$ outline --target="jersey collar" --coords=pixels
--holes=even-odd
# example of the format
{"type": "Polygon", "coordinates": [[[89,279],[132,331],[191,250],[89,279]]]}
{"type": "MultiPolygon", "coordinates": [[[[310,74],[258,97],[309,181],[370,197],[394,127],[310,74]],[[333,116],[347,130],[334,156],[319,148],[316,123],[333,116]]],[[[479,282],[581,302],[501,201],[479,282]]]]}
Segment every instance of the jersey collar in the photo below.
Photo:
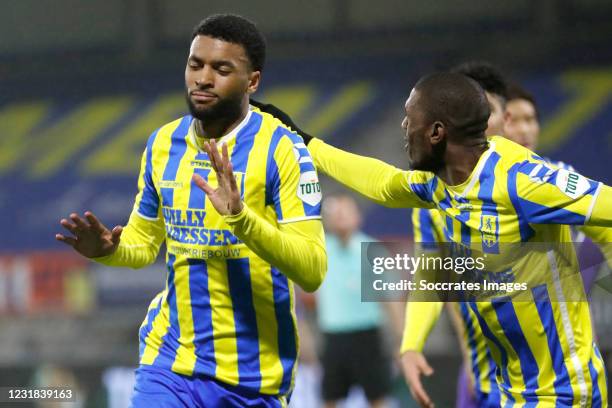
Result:
{"type": "Polygon", "coordinates": [[[481,174],[484,168],[486,163],[491,155],[495,150],[495,142],[489,138],[489,148],[483,153],[479,159],[475,168],[469,178],[462,185],[456,186],[449,186],[449,188],[456,191],[461,189],[461,187],[465,185],[465,188],[461,192],[457,194],[457,198],[465,198],[474,186],[477,180],[479,180],[481,174]]]}
{"type": "MultiPolygon", "coordinates": [[[[228,143],[231,139],[235,138],[238,133],[246,126],[250,119],[252,114],[252,107],[249,105],[249,109],[245,117],[234,129],[220,138],[216,140],[217,144],[228,143]]],[[[189,129],[189,137],[191,141],[201,154],[206,152],[202,148],[203,143],[207,139],[196,136],[195,125],[196,122],[194,117],[191,122],[189,129]]]]}

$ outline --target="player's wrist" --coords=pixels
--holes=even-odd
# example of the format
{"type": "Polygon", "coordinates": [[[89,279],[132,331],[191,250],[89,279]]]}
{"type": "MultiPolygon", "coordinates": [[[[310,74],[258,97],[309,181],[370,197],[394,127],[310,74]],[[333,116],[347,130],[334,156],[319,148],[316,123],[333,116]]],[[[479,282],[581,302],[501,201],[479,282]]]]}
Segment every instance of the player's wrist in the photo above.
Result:
{"type": "Polygon", "coordinates": [[[89,257],[88,258],[93,261],[102,264],[107,264],[113,260],[114,256],[116,253],[118,248],[115,248],[112,252],[102,255],[97,256],[89,257]]]}
{"type": "Polygon", "coordinates": [[[240,214],[243,210],[244,208],[244,204],[242,200],[237,201],[239,202],[233,204],[230,209],[230,213],[229,216],[236,216],[240,214]]]}
{"type": "Polygon", "coordinates": [[[230,214],[225,215],[224,218],[227,223],[231,225],[245,218],[248,211],[248,208],[246,204],[242,201],[240,201],[240,208],[235,212],[231,211],[230,214]]]}
{"type": "Polygon", "coordinates": [[[408,353],[417,354],[422,354],[422,348],[417,345],[413,344],[402,344],[400,348],[399,354],[401,356],[408,353]]]}

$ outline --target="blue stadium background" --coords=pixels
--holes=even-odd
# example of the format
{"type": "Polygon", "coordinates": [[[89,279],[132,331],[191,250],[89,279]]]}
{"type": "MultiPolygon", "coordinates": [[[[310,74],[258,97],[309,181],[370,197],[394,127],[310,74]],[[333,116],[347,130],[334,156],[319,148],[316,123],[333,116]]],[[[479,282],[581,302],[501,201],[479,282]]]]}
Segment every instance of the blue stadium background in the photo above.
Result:
{"type": "MultiPolygon", "coordinates": [[[[44,84],[22,83],[4,83],[0,115],[3,131],[0,158],[0,179],[4,188],[0,202],[3,224],[11,233],[0,236],[0,246],[9,250],[57,249],[58,244],[53,240],[57,217],[70,211],[93,210],[109,224],[124,223],[131,207],[141,155],[147,136],[158,127],[186,113],[181,72],[162,75],[150,74],[71,78],[44,84]]],[[[373,134],[364,134],[362,127],[377,123],[383,115],[394,112],[400,116],[404,100],[419,72],[409,60],[353,62],[295,60],[271,65],[265,72],[264,82],[255,97],[285,108],[304,129],[346,149],[358,141],[365,144],[401,147],[401,128],[384,125],[373,134]]],[[[612,133],[610,126],[612,115],[612,69],[573,69],[524,75],[519,78],[537,97],[541,113],[543,133],[540,153],[570,163],[585,175],[610,184],[612,177],[607,164],[612,152],[612,133]]],[[[409,217],[398,216],[396,212],[373,206],[367,209],[365,229],[376,236],[392,237],[406,235],[409,217]]]]}

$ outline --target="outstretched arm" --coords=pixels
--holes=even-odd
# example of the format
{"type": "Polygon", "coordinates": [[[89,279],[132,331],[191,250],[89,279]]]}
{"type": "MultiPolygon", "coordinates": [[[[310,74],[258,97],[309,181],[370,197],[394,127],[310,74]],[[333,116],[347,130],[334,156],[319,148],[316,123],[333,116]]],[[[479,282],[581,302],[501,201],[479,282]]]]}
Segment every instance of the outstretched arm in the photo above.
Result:
{"type": "Polygon", "coordinates": [[[403,171],[379,160],[349,153],[325,144],[322,140],[315,138],[298,127],[288,114],[272,104],[267,104],[251,99],[250,103],[258,109],[275,117],[301,136],[313,159],[318,170],[322,171],[339,182],[361,194],[373,201],[389,207],[410,207],[433,208],[431,201],[431,192],[427,190],[433,175],[430,173],[410,171],[403,171]]]}
{"type": "Polygon", "coordinates": [[[112,254],[108,256],[93,259],[94,261],[111,266],[122,266],[134,268],[140,268],[152,264],[157,258],[161,244],[165,237],[165,230],[162,218],[155,221],[144,219],[139,214],[134,211],[131,215],[127,225],[123,229],[120,242],[116,251],[112,254]]]}
{"type": "Polygon", "coordinates": [[[159,215],[159,199],[152,181],[150,166],[146,166],[149,159],[151,146],[149,145],[142,156],[141,169],[138,186],[139,191],[135,201],[134,209],[126,226],[115,226],[112,230],[108,228],[91,212],[85,212],[84,218],[75,213],[70,215],[69,219],[61,219],[60,224],[72,235],[62,234],[56,234],[56,239],[70,246],[80,254],[93,260],[107,265],[139,268],[148,265],[155,261],[165,234],[163,219],[159,215]]]}
{"type": "Polygon", "coordinates": [[[135,212],[133,212],[126,227],[116,226],[111,230],[104,226],[93,213],[88,211],[81,217],[74,212],[70,217],[71,222],[63,218],[60,223],[66,229],[71,232],[72,236],[61,234],[56,234],[56,239],[70,246],[80,254],[93,260],[111,266],[126,266],[134,268],[139,268],[152,263],[156,259],[164,234],[163,226],[156,222],[144,219],[135,212]]]}
{"type": "Polygon", "coordinates": [[[319,139],[315,138],[308,144],[308,148],[318,169],[339,182],[379,204],[390,207],[402,208],[410,207],[433,208],[430,188],[433,174],[419,171],[405,171],[376,159],[353,154],[331,146],[319,139]]]}

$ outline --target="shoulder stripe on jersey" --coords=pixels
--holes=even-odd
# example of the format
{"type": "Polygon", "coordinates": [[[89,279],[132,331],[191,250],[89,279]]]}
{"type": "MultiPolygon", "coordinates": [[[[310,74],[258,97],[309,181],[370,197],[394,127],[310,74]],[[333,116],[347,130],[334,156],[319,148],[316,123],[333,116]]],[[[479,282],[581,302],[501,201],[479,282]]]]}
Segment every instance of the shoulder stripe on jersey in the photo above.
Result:
{"type": "Polygon", "coordinates": [[[511,202],[517,215],[519,226],[519,230],[521,238],[521,242],[527,242],[535,233],[535,232],[528,223],[527,218],[521,207],[517,190],[517,176],[520,163],[516,163],[508,170],[507,184],[507,188],[511,202]]]}
{"type": "Polygon", "coordinates": [[[143,175],[144,187],[142,195],[137,213],[153,220],[157,220],[159,208],[159,197],[157,192],[155,189],[152,177],[152,155],[153,145],[159,131],[159,128],[149,137],[146,148],[146,158],[145,171],[143,175]]]}
{"type": "Polygon", "coordinates": [[[557,161],[550,159],[552,158],[544,157],[540,157],[538,156],[537,158],[555,166],[561,168],[565,169],[569,171],[575,172],[575,170],[573,166],[568,163],[566,163],[562,161],[557,161]]]}
{"type": "Polygon", "coordinates": [[[567,406],[573,406],[574,393],[571,387],[571,380],[565,362],[565,358],[556,325],[551,302],[546,285],[544,284],[535,287],[531,290],[535,305],[543,328],[545,332],[549,350],[552,360],[555,377],[553,385],[557,399],[557,404],[561,404],[567,406]]]}
{"type": "Polygon", "coordinates": [[[199,373],[204,373],[211,376],[215,375],[217,363],[215,356],[214,339],[212,317],[212,311],[210,303],[210,294],[208,284],[208,266],[204,260],[196,259],[188,259],[189,267],[189,288],[190,292],[192,316],[194,331],[194,338],[193,342],[195,347],[196,361],[194,372],[199,373]]]}
{"type": "Polygon", "coordinates": [[[302,163],[312,163],[313,161],[311,157],[300,157],[299,161],[300,165],[302,163]]]}
{"type": "MultiPolygon", "coordinates": [[[[280,222],[284,218],[282,213],[279,194],[280,190],[280,183],[281,183],[278,166],[274,156],[279,143],[286,136],[292,143],[294,150],[297,150],[298,156],[298,163],[300,174],[311,173],[314,175],[316,171],[314,164],[307,149],[303,148],[296,148],[300,145],[304,145],[301,137],[282,126],[278,126],[274,132],[269,147],[267,161],[266,184],[266,204],[274,204],[276,210],[277,218],[280,222]]],[[[320,215],[321,205],[320,200],[316,205],[311,205],[300,199],[304,213],[307,217],[320,215]]]]}
{"type": "MultiPolygon", "coordinates": [[[[561,174],[559,169],[554,170],[549,167],[533,163],[524,162],[519,164],[515,164],[517,167],[517,175],[513,177],[516,182],[514,182],[515,188],[514,192],[516,202],[521,209],[521,213],[525,217],[525,221],[536,224],[545,223],[557,223],[577,225],[581,225],[585,223],[586,217],[582,215],[563,208],[551,207],[521,198],[516,192],[519,173],[528,175],[534,183],[547,183],[555,186],[557,177],[561,174]],[[539,168],[539,169],[534,177],[529,176],[539,168]]],[[[589,188],[584,194],[592,194],[596,191],[597,183],[589,180],[589,188]]],[[[511,171],[515,168],[512,166],[511,171]]]]}
{"type": "Polygon", "coordinates": [[[274,159],[274,153],[282,137],[282,133],[279,126],[272,135],[268,150],[266,174],[266,205],[274,204],[277,216],[278,219],[282,219],[282,212],[278,195],[279,195],[279,190],[273,187],[280,184],[280,177],[277,165],[274,159]]]}
{"type": "MultiPolygon", "coordinates": [[[[175,181],[180,162],[186,151],[187,145],[185,138],[188,132],[192,118],[190,115],[183,117],[176,129],[173,132],[171,136],[171,145],[166,166],[163,173],[162,180],[167,181],[175,181]]],[[[160,192],[162,197],[162,205],[168,207],[173,207],[173,197],[174,189],[162,187],[160,192]]]]}
{"type": "Polygon", "coordinates": [[[560,223],[572,225],[582,225],[585,223],[586,217],[580,214],[561,208],[548,207],[544,205],[542,205],[526,200],[519,198],[519,202],[523,209],[529,216],[529,222],[536,224],[553,223],[560,223]]]}
{"type": "Polygon", "coordinates": [[[310,154],[305,145],[302,138],[299,135],[281,127],[281,129],[285,129],[285,135],[290,139],[293,144],[296,149],[297,147],[300,158],[298,161],[301,172],[311,171],[315,171],[314,164],[310,156],[310,154]]]}
{"type": "Polygon", "coordinates": [[[527,175],[534,182],[544,183],[545,182],[554,185],[555,183],[556,174],[558,173],[558,169],[554,169],[543,163],[539,163],[527,162],[526,161],[519,164],[518,168],[518,172],[527,175]]]}

